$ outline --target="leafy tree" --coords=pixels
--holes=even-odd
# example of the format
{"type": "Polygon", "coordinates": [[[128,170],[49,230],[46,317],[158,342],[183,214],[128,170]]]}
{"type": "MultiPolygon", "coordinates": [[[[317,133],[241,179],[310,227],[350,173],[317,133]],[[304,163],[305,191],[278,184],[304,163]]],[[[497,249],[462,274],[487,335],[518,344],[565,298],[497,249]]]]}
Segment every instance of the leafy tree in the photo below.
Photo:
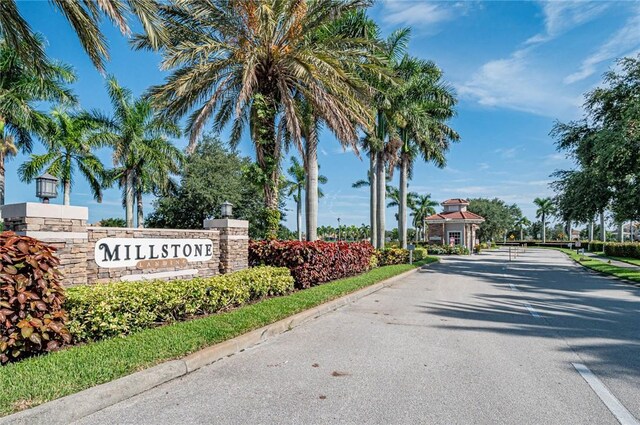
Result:
{"type": "MultiPolygon", "coordinates": [[[[172,193],[158,197],[154,203],[154,210],[147,218],[146,223],[148,227],[162,228],[201,229],[205,219],[220,216],[220,207],[226,200],[234,205],[233,212],[234,218],[250,220],[249,233],[252,238],[265,238],[263,193],[254,178],[255,166],[249,158],[240,157],[237,152],[226,148],[216,137],[205,135],[193,153],[188,155],[180,174],[177,187],[172,193]]],[[[281,235],[287,232],[281,229],[281,235]]]]}
{"type": "MultiPolygon", "coordinates": [[[[297,232],[298,240],[302,240],[302,192],[307,188],[307,178],[305,170],[303,166],[294,155],[291,158],[291,166],[286,170],[292,180],[285,181],[285,187],[287,191],[287,196],[292,196],[296,204],[297,232]]],[[[326,176],[318,175],[317,178],[319,183],[325,184],[328,180],[326,176]]],[[[324,194],[318,186],[318,198],[324,197],[324,194]]]]}
{"type": "Polygon", "coordinates": [[[126,220],[122,218],[105,218],[100,220],[98,224],[99,227],[119,227],[123,228],[126,227],[126,220]]]}
{"type": "MultiPolygon", "coordinates": [[[[41,134],[45,131],[47,124],[47,115],[36,108],[36,102],[44,101],[71,104],[77,100],[66,85],[74,81],[75,77],[70,67],[61,64],[48,62],[43,63],[39,72],[34,72],[29,63],[6,43],[0,30],[0,205],[4,205],[5,199],[5,158],[13,156],[20,150],[24,152],[31,152],[33,145],[32,134],[41,134]]],[[[42,41],[37,37],[34,41],[42,48],[42,41]]],[[[0,10],[6,6],[5,2],[0,2],[0,10]]]]}
{"type": "Polygon", "coordinates": [[[515,223],[515,227],[520,233],[520,241],[524,240],[524,235],[525,229],[531,226],[531,222],[530,221],[527,217],[521,216],[515,223]]]}
{"type": "MultiPolygon", "coordinates": [[[[150,94],[165,117],[178,118],[190,114],[187,125],[190,136],[188,151],[193,150],[205,124],[213,118],[216,132],[231,122],[231,141],[234,146],[239,140],[244,128],[248,125],[260,170],[270,236],[274,238],[280,221],[279,202],[280,166],[283,149],[280,134],[286,132],[296,146],[302,147],[301,123],[296,101],[300,96],[313,107],[313,113],[342,140],[357,140],[357,126],[370,126],[371,114],[366,104],[370,91],[367,83],[355,72],[364,62],[373,63],[377,61],[372,48],[375,41],[361,37],[317,37],[320,32],[328,30],[336,20],[361,8],[362,2],[275,0],[213,0],[206,2],[175,2],[163,7],[162,16],[168,35],[159,45],[163,56],[162,67],[173,71],[162,85],[151,88],[150,94]]],[[[146,37],[140,37],[135,44],[141,48],[152,48],[146,37]]]]}
{"type": "MultiPolygon", "coordinates": [[[[104,62],[108,57],[106,38],[99,28],[103,17],[109,19],[125,36],[131,33],[126,16],[132,13],[138,17],[152,44],[156,46],[162,35],[160,24],[157,18],[158,1],[152,0],[126,0],[122,1],[100,0],[94,1],[72,0],[54,0],[50,2],[68,21],[77,35],[84,49],[94,64],[100,71],[104,71],[104,62]]],[[[16,0],[1,0],[0,5],[0,38],[4,39],[8,47],[15,51],[20,60],[28,66],[40,73],[46,74],[49,65],[45,55],[43,46],[38,36],[34,35],[29,25],[19,12],[16,0]]]]}
{"type": "Polygon", "coordinates": [[[548,218],[556,213],[556,207],[552,199],[548,197],[546,198],[538,198],[540,197],[534,199],[534,204],[538,207],[536,213],[536,218],[541,219],[542,233],[542,240],[544,244],[546,241],[546,227],[548,218]]]}
{"type": "Polygon", "coordinates": [[[105,172],[103,164],[93,151],[106,143],[100,131],[102,123],[84,112],[70,114],[66,111],[58,109],[51,112],[51,121],[46,132],[41,137],[47,148],[47,152],[39,155],[32,154],[29,160],[21,165],[19,169],[19,175],[23,181],[30,182],[34,179],[44,170],[58,178],[63,188],[63,205],[70,205],[70,196],[75,174],[77,170],[88,182],[94,198],[100,203],[102,199],[102,188],[105,172]]]}
{"type": "Polygon", "coordinates": [[[117,183],[122,190],[123,203],[128,227],[134,227],[134,203],[137,197],[138,211],[138,225],[141,226],[142,212],[142,193],[155,186],[165,189],[169,174],[177,171],[181,158],[181,152],[168,140],[169,136],[177,137],[180,133],[178,125],[169,120],[157,117],[150,101],[144,98],[135,99],[131,91],[119,85],[114,76],[107,79],[107,89],[114,113],[110,118],[94,111],[93,115],[104,122],[105,136],[110,142],[113,148],[113,160],[115,168],[109,171],[108,181],[117,183]]]}
{"type": "Polygon", "coordinates": [[[469,199],[470,204],[468,210],[485,218],[485,222],[480,225],[478,231],[478,238],[482,241],[494,241],[502,238],[509,230],[513,229],[517,220],[522,216],[522,212],[517,205],[507,205],[504,201],[497,198],[491,199],[479,198],[469,199]]]}

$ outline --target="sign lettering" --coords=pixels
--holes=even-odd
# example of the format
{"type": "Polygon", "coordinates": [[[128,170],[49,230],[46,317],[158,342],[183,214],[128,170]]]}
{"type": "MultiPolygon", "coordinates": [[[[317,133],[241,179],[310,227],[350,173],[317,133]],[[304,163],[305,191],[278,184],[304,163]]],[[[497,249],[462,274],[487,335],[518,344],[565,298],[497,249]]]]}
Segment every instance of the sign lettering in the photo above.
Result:
{"type": "Polygon", "coordinates": [[[209,261],[213,255],[213,241],[209,239],[172,239],[150,238],[104,238],[97,241],[94,249],[95,261],[100,268],[117,268],[138,266],[142,261],[141,267],[146,268],[154,266],[162,267],[163,260],[167,260],[166,264],[180,264],[184,262],[190,262],[209,261]],[[184,261],[174,261],[180,259],[184,261]]]}

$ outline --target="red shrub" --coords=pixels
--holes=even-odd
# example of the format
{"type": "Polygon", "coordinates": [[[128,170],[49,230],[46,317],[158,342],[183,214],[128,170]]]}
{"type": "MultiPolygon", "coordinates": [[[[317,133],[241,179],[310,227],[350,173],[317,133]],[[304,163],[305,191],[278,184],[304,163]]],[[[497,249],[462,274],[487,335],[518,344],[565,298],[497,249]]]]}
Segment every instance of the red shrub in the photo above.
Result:
{"type": "Polygon", "coordinates": [[[53,254],[55,249],[33,238],[17,235],[12,232],[2,232],[0,236],[0,363],[16,360],[45,351],[52,351],[71,341],[70,333],[65,326],[66,314],[62,308],[64,297],[64,289],[60,283],[61,273],[56,269],[60,262],[53,254]]]}
{"type": "Polygon", "coordinates": [[[267,265],[288,268],[295,280],[296,288],[305,288],[329,281],[362,273],[369,269],[371,258],[374,253],[374,249],[369,242],[340,242],[330,243],[321,241],[311,242],[268,240],[264,241],[251,241],[249,245],[249,266],[267,265]]]}

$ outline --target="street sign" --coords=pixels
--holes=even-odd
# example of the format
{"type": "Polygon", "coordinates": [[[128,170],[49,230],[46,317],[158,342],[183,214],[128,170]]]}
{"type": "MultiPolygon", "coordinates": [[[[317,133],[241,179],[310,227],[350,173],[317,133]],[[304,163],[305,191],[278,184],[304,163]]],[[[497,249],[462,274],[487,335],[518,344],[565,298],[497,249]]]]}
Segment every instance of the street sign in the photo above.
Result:
{"type": "Polygon", "coordinates": [[[407,249],[411,251],[415,249],[415,245],[411,244],[408,244],[407,247],[407,249]]]}

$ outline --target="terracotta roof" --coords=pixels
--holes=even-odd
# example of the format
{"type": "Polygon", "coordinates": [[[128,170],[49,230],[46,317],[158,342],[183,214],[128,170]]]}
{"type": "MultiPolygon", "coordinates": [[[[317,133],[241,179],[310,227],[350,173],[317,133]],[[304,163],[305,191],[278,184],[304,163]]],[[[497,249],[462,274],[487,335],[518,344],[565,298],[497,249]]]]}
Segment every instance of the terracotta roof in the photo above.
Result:
{"type": "Polygon", "coordinates": [[[468,205],[469,203],[469,201],[461,198],[452,198],[454,199],[449,199],[443,202],[442,205],[457,205],[464,204],[468,205]]]}
{"type": "Polygon", "coordinates": [[[441,213],[430,216],[425,219],[426,221],[433,220],[443,220],[448,219],[459,220],[463,219],[468,220],[484,220],[484,218],[474,213],[467,211],[456,211],[450,212],[441,213]]]}

